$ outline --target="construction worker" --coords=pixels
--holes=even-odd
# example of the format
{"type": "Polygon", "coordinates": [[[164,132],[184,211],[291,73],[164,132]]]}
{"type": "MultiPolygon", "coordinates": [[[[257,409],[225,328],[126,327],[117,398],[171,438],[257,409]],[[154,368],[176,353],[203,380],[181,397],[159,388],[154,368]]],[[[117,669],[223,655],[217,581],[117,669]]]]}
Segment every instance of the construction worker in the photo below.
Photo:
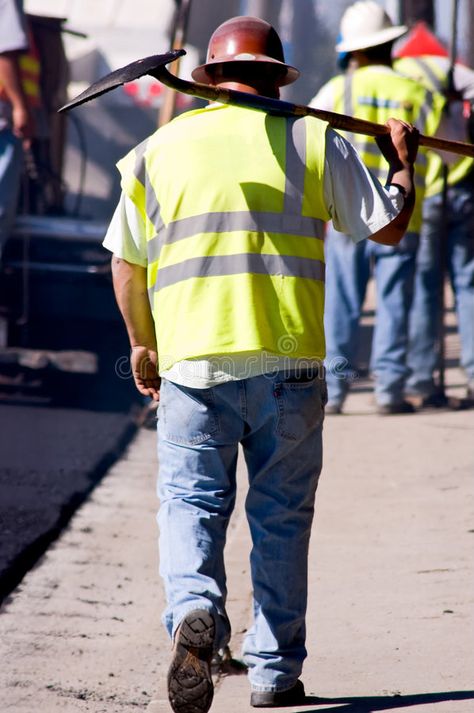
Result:
{"type": "MultiPolygon", "coordinates": [[[[474,404],[474,160],[468,157],[441,156],[430,151],[426,191],[423,206],[423,218],[417,262],[414,300],[410,317],[410,345],[408,355],[410,374],[407,383],[407,390],[416,400],[418,407],[438,407],[446,405],[446,396],[435,380],[435,373],[439,363],[440,326],[442,305],[440,284],[446,268],[454,295],[461,349],[461,364],[467,376],[466,400],[474,404]],[[443,162],[447,168],[447,186],[446,201],[442,200],[444,175],[443,162]]],[[[447,96],[448,101],[443,119],[443,134],[452,139],[463,141],[468,139],[468,124],[474,100],[474,70],[455,62],[450,86],[451,61],[448,57],[423,55],[418,57],[403,57],[395,61],[396,70],[422,83],[431,91],[441,92],[447,96]]]]}
{"type": "MultiPolygon", "coordinates": [[[[248,668],[253,708],[301,704],[305,696],[300,676],[305,655],[305,616],[307,600],[307,554],[322,455],[322,426],[325,402],[323,309],[324,293],[323,227],[330,217],[344,233],[351,227],[354,240],[370,239],[388,245],[399,242],[409,222],[414,202],[413,166],[418,142],[417,130],[405,123],[389,121],[390,133],[379,142],[388,162],[387,188],[370,174],[349,142],[314,117],[288,118],[235,106],[215,104],[182,114],[159,130],[118,163],[123,191],[103,245],[111,251],[115,294],[130,337],[132,371],[138,391],[159,401],[158,420],[160,567],[168,601],[163,621],[174,644],[167,689],[175,713],[205,713],[211,705],[213,690],[210,666],[213,652],[226,648],[231,630],[226,611],[226,580],[223,557],[226,532],[236,497],[236,466],[239,444],[246,460],[249,481],[246,508],[253,544],[250,560],[255,618],[245,638],[243,657],[248,668]]],[[[285,63],[281,42],[272,26],[256,17],[236,17],[220,25],[210,38],[206,63],[193,70],[194,80],[278,99],[280,87],[296,80],[299,71],[285,63]]]]}
{"type": "MultiPolygon", "coordinates": [[[[28,66],[28,38],[22,0],[0,0],[0,261],[7,240],[11,232],[16,214],[20,187],[23,153],[23,148],[29,148],[33,132],[32,95],[39,91],[39,68],[33,63],[28,66]]],[[[8,345],[8,318],[0,313],[0,348],[8,345]]]]}
{"type": "MultiPolygon", "coordinates": [[[[357,376],[356,363],[361,312],[372,267],[376,285],[376,320],[372,342],[371,367],[375,380],[376,409],[379,414],[412,413],[415,407],[403,398],[407,374],[408,316],[413,294],[413,285],[418,237],[421,224],[421,202],[426,170],[426,153],[420,151],[415,172],[418,200],[407,233],[398,246],[377,245],[370,241],[354,243],[350,235],[340,236],[333,224],[328,226],[326,241],[327,272],[325,325],[327,344],[327,375],[329,399],[326,412],[340,414],[351,383],[357,376]]],[[[391,69],[393,42],[407,31],[406,26],[394,26],[386,12],[374,0],[362,0],[348,7],[341,20],[340,37],[336,47],[348,69],[323,86],[311,102],[312,107],[337,111],[382,124],[391,116],[413,123],[423,134],[434,134],[440,122],[443,98],[391,69]]],[[[372,138],[353,134],[351,139],[371,172],[381,180],[386,170],[386,163],[372,138]]]]}
{"type": "Polygon", "coordinates": [[[0,253],[10,232],[15,215],[19,191],[22,160],[22,143],[28,146],[32,137],[33,127],[32,108],[39,96],[39,66],[29,54],[28,34],[22,0],[0,0],[0,253]]]}

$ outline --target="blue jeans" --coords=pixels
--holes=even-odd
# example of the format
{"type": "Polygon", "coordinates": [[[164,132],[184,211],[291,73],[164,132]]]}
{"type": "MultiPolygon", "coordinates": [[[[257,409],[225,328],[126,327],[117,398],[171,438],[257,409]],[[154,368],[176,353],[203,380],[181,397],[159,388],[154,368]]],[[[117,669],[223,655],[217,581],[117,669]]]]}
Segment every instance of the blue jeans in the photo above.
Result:
{"type": "Polygon", "coordinates": [[[375,393],[378,404],[383,405],[400,403],[403,399],[404,384],[409,372],[406,363],[408,340],[408,315],[413,296],[413,286],[418,238],[417,234],[406,234],[398,246],[383,246],[366,239],[354,245],[349,236],[337,232],[329,225],[326,239],[326,289],[325,300],[326,363],[329,403],[342,404],[351,383],[357,378],[356,361],[359,344],[359,324],[368,282],[373,269],[376,286],[376,318],[371,349],[371,369],[375,378],[375,393]]]}
{"type": "Polygon", "coordinates": [[[285,690],[297,681],[305,656],[305,617],[307,601],[307,555],[313,517],[315,494],[322,463],[322,426],[326,393],[324,376],[299,379],[285,371],[244,380],[228,382],[209,389],[190,389],[163,379],[158,415],[159,499],[159,529],[160,573],[164,581],[167,603],[163,621],[171,637],[187,612],[202,607],[213,613],[217,624],[216,649],[224,648],[230,637],[230,625],[226,612],[226,578],[223,555],[227,528],[235,504],[237,453],[241,443],[248,471],[246,510],[253,544],[250,559],[253,590],[253,625],[246,637],[243,654],[252,688],[260,691],[285,690]]]}
{"type": "MultiPolygon", "coordinates": [[[[410,320],[410,345],[408,362],[411,372],[407,385],[408,391],[428,397],[436,391],[434,373],[439,364],[439,339],[438,328],[440,316],[441,242],[443,238],[442,198],[440,194],[424,200],[423,223],[415,282],[415,295],[410,320]]],[[[474,175],[469,181],[461,182],[448,189],[447,212],[446,266],[454,294],[461,348],[461,364],[466,373],[469,384],[474,388],[474,175]]]]}
{"type": "Polygon", "coordinates": [[[6,241],[10,234],[14,221],[16,215],[22,165],[22,150],[21,141],[8,129],[0,130],[0,258],[6,241]]]}

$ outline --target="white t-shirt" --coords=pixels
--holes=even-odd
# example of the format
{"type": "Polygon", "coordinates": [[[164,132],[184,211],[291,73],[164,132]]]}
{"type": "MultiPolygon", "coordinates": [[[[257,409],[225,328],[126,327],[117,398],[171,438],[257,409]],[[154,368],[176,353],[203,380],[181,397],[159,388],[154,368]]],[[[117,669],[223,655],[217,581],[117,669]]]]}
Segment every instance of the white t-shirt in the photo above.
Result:
{"type": "MultiPolygon", "coordinates": [[[[386,226],[398,215],[404,204],[403,196],[395,186],[384,188],[370,173],[352,146],[336,132],[328,128],[326,135],[326,160],[324,176],[324,198],[335,229],[351,236],[354,242],[359,242],[386,226]]],[[[296,361],[286,357],[262,353],[258,357],[240,354],[233,356],[186,360],[177,363],[169,370],[160,372],[161,376],[188,387],[205,388],[230,380],[248,378],[273,371],[292,367],[296,361]]],[[[145,267],[147,263],[147,244],[143,219],[133,203],[122,193],[104,240],[103,245],[118,257],[131,263],[145,267]]]]}

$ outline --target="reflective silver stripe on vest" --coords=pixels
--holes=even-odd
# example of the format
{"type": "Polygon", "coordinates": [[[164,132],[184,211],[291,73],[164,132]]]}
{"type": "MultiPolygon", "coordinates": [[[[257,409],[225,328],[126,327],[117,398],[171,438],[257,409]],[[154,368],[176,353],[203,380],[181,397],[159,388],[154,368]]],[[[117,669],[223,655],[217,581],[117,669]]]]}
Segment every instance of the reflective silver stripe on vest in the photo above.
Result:
{"type": "Polygon", "coordinates": [[[418,118],[419,120],[414,123],[421,132],[426,132],[426,128],[429,114],[432,110],[433,104],[433,93],[426,89],[425,101],[420,108],[419,116],[418,118]]]}
{"type": "Polygon", "coordinates": [[[287,215],[283,213],[234,211],[204,214],[172,222],[167,227],[163,227],[155,237],[148,242],[147,246],[149,263],[155,261],[158,257],[163,244],[170,244],[199,234],[214,233],[231,233],[236,231],[281,234],[288,234],[305,237],[313,237],[322,240],[324,233],[324,221],[314,218],[298,215],[287,215]]]}
{"type": "Polygon", "coordinates": [[[247,273],[267,275],[305,278],[324,282],[325,266],[322,261],[308,258],[280,255],[247,253],[235,255],[194,257],[171,266],[159,268],[155,290],[157,291],[191,278],[203,278],[247,273]]]}
{"type": "Polygon", "coordinates": [[[426,61],[420,58],[416,57],[412,57],[411,59],[420,69],[428,79],[435,91],[442,92],[443,88],[444,89],[447,78],[442,78],[438,77],[426,61]]]}
{"type": "MultiPolygon", "coordinates": [[[[353,85],[353,76],[349,72],[344,75],[343,102],[343,112],[344,114],[352,116],[354,112],[353,109],[353,93],[352,89],[353,85]]],[[[355,143],[355,135],[351,132],[346,132],[346,137],[351,143],[355,143]]]]}
{"type": "Polygon", "coordinates": [[[404,108],[405,102],[399,101],[398,100],[384,99],[376,97],[370,97],[359,96],[357,99],[357,103],[363,106],[369,106],[373,108],[393,109],[397,109],[404,108]]]}
{"type": "MultiPolygon", "coordinates": [[[[379,108],[397,109],[404,108],[406,102],[397,100],[383,99],[375,97],[365,97],[361,96],[357,98],[357,104],[379,108]]],[[[429,114],[432,110],[433,104],[433,93],[426,89],[425,102],[421,105],[417,119],[414,123],[420,131],[425,132],[429,114]]],[[[345,114],[352,115],[355,113],[353,103],[353,78],[350,73],[344,76],[344,82],[343,105],[345,114]]],[[[374,145],[367,141],[362,150],[371,153],[376,153],[373,149],[374,145]]],[[[352,143],[360,146],[360,142],[355,139],[353,134],[348,134],[352,143]]],[[[380,151],[377,146],[377,151],[380,155],[380,151]]]]}
{"type": "Polygon", "coordinates": [[[146,183],[146,172],[144,156],[148,145],[148,139],[145,139],[140,145],[136,147],[135,152],[135,158],[134,175],[137,180],[145,187],[146,183]]]}
{"type": "MultiPolygon", "coordinates": [[[[291,118],[286,120],[286,154],[284,212],[254,212],[244,211],[210,212],[174,221],[165,226],[154,222],[157,227],[157,235],[147,242],[148,261],[153,262],[157,260],[163,245],[172,243],[201,234],[211,233],[218,234],[229,234],[235,231],[283,234],[314,238],[322,240],[324,236],[324,221],[302,215],[306,166],[306,125],[303,118],[291,118]]],[[[158,205],[153,191],[150,197],[150,207],[154,198],[157,207],[158,205]]],[[[149,196],[147,187],[147,206],[149,196]]],[[[151,217],[148,208],[146,213],[151,217]]]]}
{"type": "Polygon", "coordinates": [[[154,190],[147,175],[145,187],[146,214],[153,225],[156,233],[158,233],[163,229],[164,225],[161,215],[160,207],[154,190]]]}
{"type": "Polygon", "coordinates": [[[163,223],[159,204],[154,190],[149,179],[145,161],[145,155],[148,145],[148,138],[135,149],[135,157],[134,176],[143,186],[145,190],[145,212],[148,218],[154,227],[157,233],[162,229],[163,223]]]}
{"type": "MultiPolygon", "coordinates": [[[[433,94],[429,89],[425,87],[425,101],[420,108],[418,119],[417,121],[413,122],[421,132],[425,132],[429,114],[432,110],[433,106],[433,94]]],[[[443,83],[433,72],[426,62],[419,58],[411,57],[410,59],[414,62],[431,82],[436,91],[442,91],[443,83]]],[[[397,73],[414,81],[418,81],[413,78],[410,74],[406,74],[397,68],[397,73]]],[[[417,160],[420,155],[418,154],[417,160]]]]}

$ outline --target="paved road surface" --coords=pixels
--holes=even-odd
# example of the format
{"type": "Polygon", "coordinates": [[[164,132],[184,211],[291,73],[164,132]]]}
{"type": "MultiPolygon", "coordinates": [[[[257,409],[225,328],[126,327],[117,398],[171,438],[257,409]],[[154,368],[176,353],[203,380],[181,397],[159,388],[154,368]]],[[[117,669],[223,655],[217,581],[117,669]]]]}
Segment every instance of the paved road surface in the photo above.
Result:
{"type": "Polygon", "coordinates": [[[135,431],[139,407],[135,392],[129,380],[118,379],[112,367],[106,371],[107,376],[66,372],[51,368],[20,368],[15,364],[8,369],[3,362],[3,384],[0,378],[0,601],[18,582],[60,532],[73,513],[120,455],[135,431]]]}

